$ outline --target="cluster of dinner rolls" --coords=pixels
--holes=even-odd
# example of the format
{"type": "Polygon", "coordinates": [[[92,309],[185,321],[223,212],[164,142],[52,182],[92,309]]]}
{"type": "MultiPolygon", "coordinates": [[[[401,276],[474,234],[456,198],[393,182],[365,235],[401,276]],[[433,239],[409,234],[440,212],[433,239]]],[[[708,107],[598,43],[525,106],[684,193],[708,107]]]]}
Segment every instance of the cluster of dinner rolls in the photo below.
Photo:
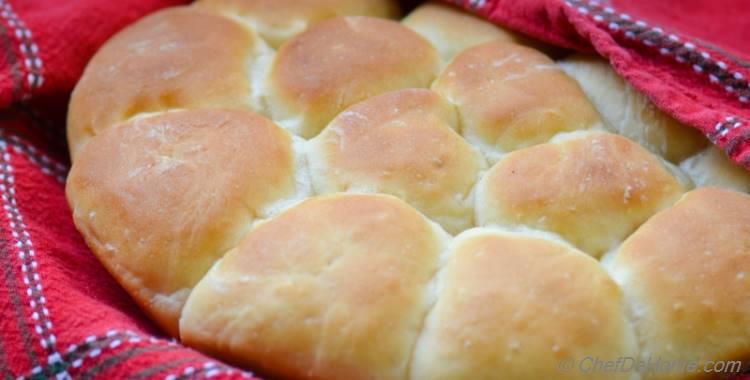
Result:
{"type": "Polygon", "coordinates": [[[93,57],[71,98],[67,135],[73,162],[66,189],[76,225],[99,260],[159,326],[189,346],[276,379],[372,379],[694,379],[705,374],[560,371],[560,363],[592,357],[605,361],[624,357],[660,360],[736,360],[750,358],[750,198],[750,176],[694,131],[659,111],[597,58],[575,55],[555,61],[544,53],[553,51],[446,4],[427,2],[398,22],[398,5],[392,0],[204,0],[154,13],[117,34],[93,57]]]}

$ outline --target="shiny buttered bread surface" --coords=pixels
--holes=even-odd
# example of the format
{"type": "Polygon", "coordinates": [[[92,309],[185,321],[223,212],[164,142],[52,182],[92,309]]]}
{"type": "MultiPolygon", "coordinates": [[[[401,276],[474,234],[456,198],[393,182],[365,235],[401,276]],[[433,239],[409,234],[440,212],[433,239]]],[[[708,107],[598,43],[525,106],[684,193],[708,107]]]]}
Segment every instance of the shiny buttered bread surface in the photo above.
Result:
{"type": "MultiPolygon", "coordinates": [[[[581,371],[560,371],[559,363],[593,356],[603,361],[625,357],[656,360],[732,360],[750,358],[750,195],[750,177],[694,131],[660,112],[595,57],[573,56],[555,62],[541,51],[553,51],[445,4],[423,3],[400,22],[398,6],[391,0],[207,0],[151,14],[113,37],[92,59],[71,98],[67,134],[73,163],[66,190],[77,228],[100,261],[158,325],[185,344],[221,359],[275,377],[293,379],[488,379],[523,380],[583,378],[581,371]]],[[[684,379],[701,377],[678,372],[631,373],[598,371],[584,376],[588,379],[684,379]]]]}

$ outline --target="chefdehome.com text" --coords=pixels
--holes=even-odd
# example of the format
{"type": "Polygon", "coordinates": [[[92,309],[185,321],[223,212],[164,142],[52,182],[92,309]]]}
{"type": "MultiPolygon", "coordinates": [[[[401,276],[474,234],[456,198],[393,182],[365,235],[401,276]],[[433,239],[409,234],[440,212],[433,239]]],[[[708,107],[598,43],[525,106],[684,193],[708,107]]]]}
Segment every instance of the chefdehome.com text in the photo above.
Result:
{"type": "Polygon", "coordinates": [[[638,358],[626,356],[613,359],[602,359],[593,355],[578,359],[563,359],[558,364],[558,371],[565,373],[576,372],[582,374],[611,373],[628,373],[655,374],[659,373],[666,374],[712,373],[717,374],[736,374],[747,368],[748,364],[741,361],[725,361],[703,360],[699,358],[687,359],[669,359],[658,357],[652,357],[638,358]]]}

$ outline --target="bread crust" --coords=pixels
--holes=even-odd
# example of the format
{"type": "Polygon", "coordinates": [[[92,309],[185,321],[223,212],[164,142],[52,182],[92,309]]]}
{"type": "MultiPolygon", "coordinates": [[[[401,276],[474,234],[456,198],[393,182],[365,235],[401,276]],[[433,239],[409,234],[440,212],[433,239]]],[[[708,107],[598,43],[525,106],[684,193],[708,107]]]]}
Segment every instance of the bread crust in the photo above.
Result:
{"type": "Polygon", "coordinates": [[[270,112],[274,119],[285,120],[284,124],[294,132],[306,138],[313,137],[336,115],[352,104],[383,92],[405,88],[427,87],[437,73],[439,64],[437,52],[424,38],[396,22],[372,17],[351,16],[322,21],[289,41],[280,48],[270,69],[268,80],[268,101],[270,112]]]}
{"type": "Polygon", "coordinates": [[[314,187],[318,193],[357,191],[385,193],[398,196],[440,224],[449,232],[455,234],[473,225],[471,191],[485,165],[483,157],[457,133],[457,117],[454,107],[437,94],[425,89],[408,89],[388,93],[368,99],[349,108],[337,116],[309,145],[308,155],[314,187]]]}
{"type": "Polygon", "coordinates": [[[558,133],[601,127],[598,113],[588,101],[576,82],[559,69],[550,58],[533,49],[519,45],[501,41],[492,41],[469,48],[456,56],[432,85],[432,89],[448,99],[458,107],[464,136],[470,141],[493,151],[503,153],[547,141],[558,133]]]}
{"type": "Polygon", "coordinates": [[[248,112],[227,110],[191,110],[171,112],[144,119],[137,119],[107,129],[92,143],[83,148],[67,179],[66,194],[77,226],[98,258],[161,327],[176,336],[180,311],[190,289],[206,272],[217,258],[236,245],[255,219],[262,216],[270,205],[295,196],[294,164],[290,135],[267,119],[248,112]]]}
{"type": "Polygon", "coordinates": [[[251,31],[228,19],[186,7],[176,7],[160,11],[146,17],[135,25],[126,28],[106,43],[90,61],[71,96],[67,130],[69,146],[73,160],[88,141],[103,130],[138,115],[187,108],[229,108],[254,110],[258,108],[251,100],[252,84],[245,71],[246,66],[263,51],[263,42],[251,31]]]}
{"type": "MultiPolygon", "coordinates": [[[[452,243],[447,263],[441,272],[437,302],[428,318],[418,344],[412,365],[412,379],[496,379],[500,376],[507,380],[546,379],[581,379],[581,373],[574,371],[560,371],[559,363],[566,361],[578,361],[590,355],[604,361],[637,354],[638,350],[634,332],[624,313],[625,307],[620,289],[595,260],[567,244],[542,235],[478,228],[461,233],[452,243]]],[[[630,374],[596,373],[585,376],[594,379],[630,379],[630,374]]]]}
{"type": "Polygon", "coordinates": [[[664,163],[637,144],[623,137],[602,132],[592,132],[572,135],[549,143],[518,150],[503,157],[483,178],[478,186],[475,211],[479,225],[522,225],[555,233],[596,258],[614,248],[640,225],[657,212],[672,205],[689,188],[689,184],[680,182],[667,168],[664,163]]]}
{"type": "Polygon", "coordinates": [[[73,165],[65,189],[76,226],[95,255],[140,306],[164,331],[207,354],[278,378],[347,380],[368,379],[430,380],[435,379],[693,379],[692,374],[581,373],[580,367],[564,372],[557,366],[595,356],[600,361],[659,356],[666,360],[736,360],[750,357],[750,304],[746,303],[750,273],[750,196],[726,189],[750,190],[750,177],[695,133],[658,111],[601,62],[572,56],[560,64],[541,52],[556,52],[444,3],[426,2],[399,23],[396,0],[201,0],[191,6],[166,9],[147,17],[113,37],[93,58],[71,97],[68,136],[73,165]]]}
{"type": "MultiPolygon", "coordinates": [[[[698,359],[701,366],[708,360],[745,360],[750,357],[750,303],[747,296],[750,292],[750,196],[732,191],[714,187],[703,187],[688,193],[673,207],[658,214],[645,223],[621,246],[611,264],[611,271],[624,290],[630,302],[632,317],[638,330],[643,356],[661,357],[664,361],[687,358],[698,359]]],[[[655,373],[643,378],[650,380],[683,378],[679,374],[655,373]]],[[[696,374],[693,378],[707,378],[709,374],[696,374]]]]}
{"type": "Polygon", "coordinates": [[[240,363],[286,378],[323,379],[404,379],[407,373],[409,357],[430,302],[429,283],[437,269],[449,237],[402,201],[387,195],[337,194],[308,200],[253,229],[238,247],[224,256],[192,292],[180,321],[181,339],[188,344],[232,358],[240,363]]]}

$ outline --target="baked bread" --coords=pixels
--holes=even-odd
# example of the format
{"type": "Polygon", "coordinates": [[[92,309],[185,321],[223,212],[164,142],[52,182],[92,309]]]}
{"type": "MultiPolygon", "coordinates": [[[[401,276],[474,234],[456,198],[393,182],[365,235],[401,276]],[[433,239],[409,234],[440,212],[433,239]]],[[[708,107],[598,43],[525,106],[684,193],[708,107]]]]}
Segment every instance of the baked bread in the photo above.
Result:
{"type": "Polygon", "coordinates": [[[646,97],[639,93],[615,73],[606,62],[595,56],[576,54],[562,60],[559,65],[568,74],[577,80],[589,98],[601,113],[609,130],[634,140],[653,152],[672,162],[677,163],[696,153],[709,143],[696,129],[688,128],[655,107],[646,97]]]}
{"type": "MultiPolygon", "coordinates": [[[[92,59],[70,100],[68,137],[73,165],[65,188],[77,228],[100,261],[158,325],[186,344],[221,359],[284,379],[579,379],[582,372],[560,372],[559,363],[593,356],[605,361],[623,357],[734,360],[750,357],[750,304],[745,301],[750,285],[750,177],[697,134],[659,111],[597,59],[577,55],[556,63],[531,42],[449,5],[431,2],[420,6],[399,23],[397,3],[390,0],[202,0],[190,6],[167,9],[147,17],[114,36],[92,59]]],[[[602,372],[585,375],[597,379],[634,379],[639,374],[602,372]]],[[[690,379],[701,374],[643,374],[643,379],[690,379]]]]}
{"type": "MultiPolygon", "coordinates": [[[[750,204],[746,195],[714,187],[703,187],[688,193],[671,208],[654,216],[625,241],[609,264],[612,274],[625,292],[640,343],[642,358],[659,357],[666,361],[687,358],[697,359],[702,363],[707,361],[746,360],[750,355],[750,302],[747,297],[750,287],[750,204]]],[[[643,379],[681,379],[680,373],[651,373],[643,379]]]]}

